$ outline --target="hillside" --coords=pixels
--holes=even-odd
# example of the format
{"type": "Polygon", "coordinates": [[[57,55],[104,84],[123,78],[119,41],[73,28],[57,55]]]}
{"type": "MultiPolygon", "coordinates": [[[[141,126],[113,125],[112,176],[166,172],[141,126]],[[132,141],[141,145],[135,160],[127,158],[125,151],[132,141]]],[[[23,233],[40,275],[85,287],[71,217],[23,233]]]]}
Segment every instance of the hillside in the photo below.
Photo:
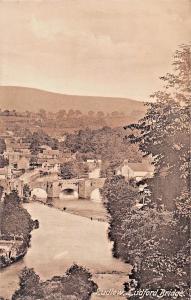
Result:
{"type": "Polygon", "coordinates": [[[9,86],[0,86],[0,109],[5,110],[3,109],[22,111],[28,110],[29,111],[37,111],[42,108],[48,111],[56,112],[62,109],[68,110],[71,109],[75,110],[79,110],[83,113],[86,113],[91,110],[98,111],[102,111],[105,113],[110,113],[114,111],[124,112],[126,114],[130,115],[135,113],[136,110],[138,114],[145,111],[145,108],[143,102],[135,101],[130,99],[110,97],[79,96],[73,95],[68,95],[50,92],[32,88],[9,86]]]}

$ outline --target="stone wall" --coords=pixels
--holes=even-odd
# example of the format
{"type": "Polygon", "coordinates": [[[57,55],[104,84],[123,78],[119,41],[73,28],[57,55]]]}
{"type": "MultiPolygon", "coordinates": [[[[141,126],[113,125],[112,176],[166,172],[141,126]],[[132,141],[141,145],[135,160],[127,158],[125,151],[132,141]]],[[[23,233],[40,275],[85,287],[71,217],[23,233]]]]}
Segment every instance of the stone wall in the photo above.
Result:
{"type": "Polygon", "coordinates": [[[78,179],[60,180],[49,182],[51,181],[37,181],[32,183],[31,187],[32,189],[36,188],[40,188],[46,191],[49,198],[58,198],[61,192],[65,190],[66,189],[71,189],[77,192],[79,196],[79,198],[86,199],[90,198],[91,194],[92,191],[98,188],[102,188],[104,184],[105,180],[105,178],[98,178],[94,179],[78,179]]]}

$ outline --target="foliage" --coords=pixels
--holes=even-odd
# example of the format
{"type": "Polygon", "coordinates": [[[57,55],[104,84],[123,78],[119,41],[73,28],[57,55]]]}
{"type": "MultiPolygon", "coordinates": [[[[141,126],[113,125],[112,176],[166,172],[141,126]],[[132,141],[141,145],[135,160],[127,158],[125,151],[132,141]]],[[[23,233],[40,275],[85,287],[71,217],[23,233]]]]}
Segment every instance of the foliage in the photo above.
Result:
{"type": "Polygon", "coordinates": [[[1,203],[1,199],[3,194],[4,189],[1,185],[0,188],[0,201],[1,203]]]}
{"type": "Polygon", "coordinates": [[[24,184],[23,189],[23,201],[27,202],[31,194],[31,190],[29,185],[28,184],[24,184]]]}
{"type": "Polygon", "coordinates": [[[35,299],[42,296],[42,290],[40,284],[40,277],[35,273],[33,269],[28,269],[30,268],[25,267],[22,271],[19,277],[20,277],[20,289],[17,291],[15,293],[12,298],[13,300],[16,299],[23,299],[21,298],[30,295],[33,300],[32,296],[33,297],[36,297],[33,299],[35,299]]]}
{"type": "Polygon", "coordinates": [[[60,175],[62,179],[71,179],[77,177],[77,171],[74,163],[72,162],[67,162],[63,164],[60,167],[60,175]]]}
{"type": "MultiPolygon", "coordinates": [[[[128,193],[126,193],[126,202],[125,195],[126,187],[118,185],[115,181],[111,182],[106,181],[105,190],[104,194],[106,199],[106,207],[111,216],[109,236],[114,243],[114,254],[126,261],[128,261],[134,266],[132,275],[130,275],[130,282],[125,284],[126,291],[129,291],[131,300],[139,299],[139,297],[130,293],[137,288],[155,290],[158,288],[169,290],[177,290],[183,292],[181,299],[189,299],[189,274],[190,222],[189,211],[191,202],[189,188],[190,175],[189,170],[190,144],[189,146],[190,94],[190,46],[184,46],[176,52],[174,64],[175,68],[175,74],[168,74],[162,78],[166,84],[164,90],[153,94],[154,102],[147,104],[148,108],[146,115],[138,124],[133,124],[127,127],[135,131],[129,137],[130,141],[139,145],[140,149],[144,155],[152,155],[154,160],[155,170],[154,178],[150,179],[148,183],[151,190],[151,202],[145,207],[138,209],[133,206],[129,206],[128,199],[128,193]],[[118,203],[118,193],[124,200],[118,203]]],[[[154,296],[145,296],[141,299],[150,300],[154,299],[154,296]]],[[[167,296],[164,298],[168,300],[171,298],[167,296]]]]}
{"type": "Polygon", "coordinates": [[[5,153],[3,152],[6,151],[6,144],[4,139],[2,138],[0,138],[0,154],[1,154],[5,153]]]}
{"type": "MultiPolygon", "coordinates": [[[[130,136],[132,142],[139,143],[141,151],[146,155],[150,154],[154,157],[155,173],[154,178],[150,181],[151,195],[151,199],[153,203],[157,204],[161,202],[166,210],[160,213],[162,219],[160,223],[157,222],[156,216],[151,219],[146,217],[143,229],[148,232],[148,218],[150,226],[154,220],[157,231],[152,232],[150,239],[146,238],[147,246],[144,253],[141,253],[141,262],[138,269],[140,283],[143,288],[155,288],[160,287],[168,289],[176,287],[181,291],[182,289],[185,294],[181,299],[188,299],[189,277],[189,260],[190,228],[189,209],[191,204],[189,191],[190,177],[189,169],[190,147],[190,94],[191,88],[190,73],[191,67],[190,46],[183,45],[181,49],[176,52],[173,64],[175,68],[174,74],[168,74],[161,78],[165,83],[164,90],[157,92],[152,96],[155,101],[148,104],[148,109],[146,115],[138,124],[134,124],[128,127],[139,129],[139,134],[130,136]],[[150,243],[152,240],[153,248],[150,243]],[[163,219],[168,216],[167,220],[163,219]]],[[[132,251],[139,253],[139,246],[132,244],[132,251]]],[[[135,234],[139,236],[139,231],[138,227],[135,234]]],[[[134,226],[138,225],[139,217],[134,226]]],[[[141,240],[144,246],[143,234],[141,240]]],[[[151,213],[151,207],[147,211],[151,213]]],[[[145,219],[141,216],[142,221],[145,219]]]]}
{"type": "Polygon", "coordinates": [[[1,233],[7,235],[20,235],[28,239],[30,233],[33,227],[33,222],[29,213],[21,205],[21,201],[16,191],[12,191],[9,195],[5,195],[5,196],[2,209],[2,214],[0,222],[1,229],[1,233]]]}
{"type": "Polygon", "coordinates": [[[64,149],[68,148],[71,152],[81,154],[84,160],[93,158],[100,159],[104,160],[103,170],[104,176],[107,172],[107,170],[112,170],[120,164],[124,159],[128,159],[134,161],[139,161],[141,158],[137,145],[133,145],[125,140],[126,131],[122,128],[118,128],[102,127],[104,128],[93,130],[88,128],[84,130],[81,130],[73,134],[68,134],[62,146],[64,149]]]}
{"type": "Polygon", "coordinates": [[[70,179],[78,177],[80,178],[86,176],[87,176],[89,169],[87,164],[83,161],[79,159],[78,159],[74,161],[70,161],[63,163],[60,167],[60,175],[62,179],[70,179]]]}
{"type": "Polygon", "coordinates": [[[8,160],[3,157],[5,156],[1,155],[0,156],[0,168],[3,168],[8,165],[8,160]]]}
{"type": "MultiPolygon", "coordinates": [[[[36,156],[37,152],[35,155],[35,151],[34,150],[33,154],[30,159],[29,163],[31,167],[36,167],[34,166],[38,165],[38,161],[37,154],[36,156]]],[[[39,151],[39,147],[38,150],[36,151],[39,151]]]]}
{"type": "MultiPolygon", "coordinates": [[[[188,299],[188,286],[187,284],[189,276],[189,235],[190,229],[188,221],[187,209],[190,205],[189,198],[185,206],[179,199],[179,205],[174,213],[157,209],[157,207],[149,206],[139,210],[135,205],[136,200],[139,199],[138,191],[127,184],[122,176],[117,176],[106,180],[102,193],[104,197],[106,207],[110,217],[109,224],[109,239],[114,242],[113,249],[114,256],[122,259],[127,262],[129,262],[136,267],[137,271],[133,279],[133,281],[136,277],[137,287],[152,289],[161,288],[172,289],[176,287],[185,292],[185,298],[181,299],[188,299]]],[[[130,290],[130,284],[126,282],[126,290],[130,290]]],[[[144,299],[153,299],[148,297],[144,299]]],[[[131,299],[137,299],[132,297],[131,299]]]]}
{"type": "MultiPolygon", "coordinates": [[[[122,125],[125,121],[125,120],[129,119],[129,115],[128,117],[123,113],[115,111],[110,114],[108,113],[106,114],[102,111],[98,111],[96,112],[91,110],[86,114],[82,113],[81,111],[77,110],[70,109],[69,111],[61,110],[57,112],[55,117],[57,124],[57,126],[62,128],[65,127],[81,128],[85,129],[86,127],[94,129],[96,128],[100,128],[104,126],[114,126],[112,125],[119,126],[122,122],[122,125]]],[[[141,112],[137,114],[140,116],[142,115],[142,110],[141,112]]]]}
{"type": "Polygon", "coordinates": [[[107,179],[101,192],[104,199],[104,205],[105,205],[110,218],[109,225],[109,236],[110,240],[114,242],[113,253],[115,257],[122,257],[126,261],[130,260],[126,255],[127,246],[122,240],[122,236],[124,233],[122,227],[123,218],[126,218],[131,209],[139,198],[138,192],[126,182],[124,176],[118,175],[120,176],[115,176],[107,179]]]}
{"type": "Polygon", "coordinates": [[[57,149],[58,147],[58,143],[57,139],[51,137],[47,134],[41,130],[40,131],[31,133],[30,131],[29,133],[24,140],[25,142],[30,143],[30,149],[32,154],[38,154],[42,145],[46,145],[52,148],[53,149],[57,149]]]}
{"type": "Polygon", "coordinates": [[[48,300],[65,300],[69,299],[80,300],[86,300],[90,299],[92,293],[97,290],[97,286],[92,280],[92,275],[84,268],[77,265],[72,265],[67,271],[65,275],[61,276],[56,276],[51,279],[44,282],[40,281],[40,277],[35,273],[33,269],[29,269],[25,267],[22,272],[20,278],[20,288],[15,293],[12,298],[12,300],[48,300]]]}
{"type": "Polygon", "coordinates": [[[158,91],[152,95],[153,102],[147,103],[148,109],[145,117],[140,120],[138,124],[129,125],[128,128],[134,129],[135,128],[139,131],[139,135],[128,135],[132,143],[138,143],[141,151],[146,155],[151,154],[154,159],[155,171],[155,176],[153,182],[155,193],[153,197],[155,200],[160,197],[168,209],[174,209],[174,199],[184,191],[189,189],[189,169],[190,147],[190,102],[191,98],[190,93],[190,75],[191,69],[190,46],[183,45],[181,49],[176,52],[173,64],[175,67],[175,74],[168,74],[161,78],[165,83],[165,87],[163,91],[158,91]]]}

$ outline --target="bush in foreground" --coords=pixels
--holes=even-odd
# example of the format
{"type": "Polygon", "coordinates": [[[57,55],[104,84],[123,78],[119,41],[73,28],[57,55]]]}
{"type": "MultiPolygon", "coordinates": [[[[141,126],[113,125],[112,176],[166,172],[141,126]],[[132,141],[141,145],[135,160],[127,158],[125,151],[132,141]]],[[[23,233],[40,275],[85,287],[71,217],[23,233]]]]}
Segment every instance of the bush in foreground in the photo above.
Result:
{"type": "Polygon", "coordinates": [[[44,282],[41,281],[39,276],[35,273],[33,269],[24,268],[20,276],[20,288],[16,291],[12,297],[12,300],[59,300],[68,300],[66,299],[75,300],[86,300],[90,299],[92,293],[97,291],[97,285],[92,281],[92,277],[91,273],[84,268],[75,264],[69,268],[63,276],[55,276],[51,279],[44,282]]]}

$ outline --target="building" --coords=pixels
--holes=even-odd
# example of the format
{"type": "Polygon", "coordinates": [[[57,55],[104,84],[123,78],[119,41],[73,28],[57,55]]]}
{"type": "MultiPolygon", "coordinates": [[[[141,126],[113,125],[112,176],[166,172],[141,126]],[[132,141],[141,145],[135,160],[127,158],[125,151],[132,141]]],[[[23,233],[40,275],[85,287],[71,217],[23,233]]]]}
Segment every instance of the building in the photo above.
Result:
{"type": "Polygon", "coordinates": [[[15,260],[24,255],[24,252],[20,253],[19,254],[19,250],[24,241],[20,240],[11,240],[7,241],[7,240],[0,239],[0,256],[2,256],[7,260],[11,262],[11,261],[15,260]]]}
{"type": "Polygon", "coordinates": [[[30,166],[29,158],[28,158],[24,156],[23,156],[18,160],[17,165],[17,169],[20,170],[28,170],[30,166]]]}
{"type": "Polygon", "coordinates": [[[6,151],[4,154],[4,158],[9,160],[9,165],[12,169],[21,170],[25,170],[25,171],[29,169],[30,165],[30,156],[28,152],[25,152],[25,154],[21,152],[10,151],[6,151]]]}
{"type": "Polygon", "coordinates": [[[43,161],[42,164],[42,171],[47,172],[49,172],[51,170],[53,172],[58,173],[60,170],[60,165],[58,159],[56,159],[52,160],[47,162],[48,161],[43,161]]]}
{"type": "Polygon", "coordinates": [[[50,159],[55,159],[59,158],[60,154],[60,151],[56,149],[53,149],[48,146],[42,146],[41,148],[42,152],[40,152],[38,156],[41,158],[50,159]]]}
{"type": "Polygon", "coordinates": [[[9,179],[5,178],[0,178],[0,187],[1,185],[4,189],[5,193],[9,193],[8,194],[12,191],[15,190],[17,191],[19,196],[22,197],[23,197],[23,193],[24,181],[19,179],[20,178],[10,178],[12,179],[8,178],[9,179]]]}
{"type": "Polygon", "coordinates": [[[75,155],[71,154],[73,153],[66,152],[62,152],[58,150],[56,150],[49,148],[45,148],[47,149],[43,149],[42,152],[38,153],[37,158],[37,163],[38,165],[43,167],[44,168],[51,168],[55,167],[56,168],[60,166],[60,164],[62,164],[75,159],[75,155]]]}
{"type": "Polygon", "coordinates": [[[117,174],[115,175],[121,175],[125,177],[127,179],[134,179],[137,181],[139,181],[143,179],[144,178],[150,178],[153,176],[154,172],[154,166],[150,163],[147,161],[143,161],[138,163],[134,163],[127,161],[129,160],[124,160],[123,164],[119,167],[117,169],[115,173],[117,174]]]}
{"type": "Polygon", "coordinates": [[[16,248],[14,246],[14,241],[12,241],[0,240],[0,256],[6,257],[7,258],[11,258],[13,255],[15,258],[16,254],[16,248]]]}

